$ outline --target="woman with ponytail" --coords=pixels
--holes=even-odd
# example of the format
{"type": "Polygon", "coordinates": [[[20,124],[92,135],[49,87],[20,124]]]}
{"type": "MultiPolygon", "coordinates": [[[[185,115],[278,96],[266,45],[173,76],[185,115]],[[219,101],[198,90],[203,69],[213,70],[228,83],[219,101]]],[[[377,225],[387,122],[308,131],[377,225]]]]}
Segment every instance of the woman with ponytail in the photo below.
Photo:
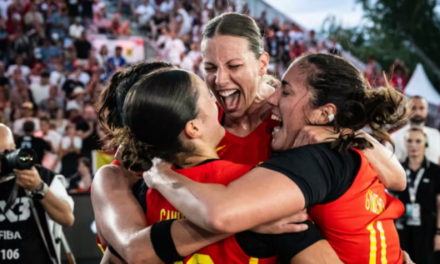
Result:
{"type": "MultiPolygon", "coordinates": [[[[251,166],[220,160],[215,148],[225,135],[225,130],[218,121],[218,110],[213,97],[202,80],[194,74],[173,68],[162,68],[141,77],[128,92],[124,101],[121,120],[124,126],[112,126],[111,146],[119,146],[120,160],[124,168],[130,169],[123,175],[119,167],[117,176],[126,181],[131,181],[130,172],[147,171],[153,166],[152,158],[160,158],[175,164],[175,170],[190,178],[201,182],[226,184],[250,170],[251,166]],[[224,172],[228,177],[217,177],[224,172]]],[[[124,233],[127,228],[133,230],[128,242],[122,243],[116,238],[118,230],[114,231],[116,235],[102,235],[100,228],[104,225],[113,225],[97,208],[102,182],[114,176],[108,167],[107,174],[95,179],[92,190],[92,198],[99,235],[111,245],[105,257],[116,263],[124,261],[131,263],[145,262],[150,263],[160,262],[171,263],[182,261],[193,263],[201,258],[210,259],[199,263],[226,263],[247,264],[253,262],[265,264],[278,263],[277,255],[283,263],[340,263],[335,253],[310,222],[305,222],[307,230],[300,233],[290,233],[277,236],[259,234],[248,231],[234,235],[210,233],[192,225],[188,220],[174,220],[184,218],[164,197],[154,190],[148,190],[142,179],[132,186],[138,202],[124,202],[124,207],[133,209],[131,214],[124,217],[125,222],[132,224],[120,227],[124,233]],[[132,219],[138,216],[139,209],[134,208],[137,203],[142,205],[148,227],[141,230],[134,230],[140,227],[140,223],[133,223],[132,219]],[[277,242],[282,238],[283,242],[277,242]]],[[[122,206],[121,197],[117,196],[114,200],[107,200],[107,204],[122,206]]],[[[287,221],[297,221],[295,217],[287,221]]]]}
{"type": "MultiPolygon", "coordinates": [[[[279,154],[227,185],[200,183],[169,169],[169,165],[162,163],[143,175],[148,186],[157,190],[181,213],[194,224],[211,232],[236,233],[292,214],[306,208],[317,227],[324,235],[344,263],[403,263],[403,256],[394,222],[404,211],[403,205],[386,193],[384,183],[398,190],[404,189],[406,185],[404,175],[380,176],[369,162],[377,162],[373,156],[369,161],[363,152],[380,144],[365,138],[357,132],[368,124],[371,128],[374,136],[382,140],[391,141],[385,127],[402,125],[406,121],[407,111],[405,97],[391,87],[385,87],[378,91],[370,90],[361,72],[345,59],[328,54],[312,54],[298,58],[290,67],[282,79],[282,87],[267,100],[273,107],[271,116],[282,123],[273,132],[272,148],[279,154]],[[333,142],[302,146],[292,149],[301,130],[306,126],[331,126],[336,133],[333,142]]],[[[393,158],[389,162],[398,162],[393,158]]],[[[226,171],[223,176],[228,177],[226,171]]]]}

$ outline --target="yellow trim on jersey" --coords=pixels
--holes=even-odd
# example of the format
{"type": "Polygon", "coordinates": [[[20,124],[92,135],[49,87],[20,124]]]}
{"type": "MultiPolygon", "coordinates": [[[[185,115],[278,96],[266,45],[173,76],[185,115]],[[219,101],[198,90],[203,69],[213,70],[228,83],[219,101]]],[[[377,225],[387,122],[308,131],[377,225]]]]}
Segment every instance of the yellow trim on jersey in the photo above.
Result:
{"type": "Polygon", "coordinates": [[[369,264],[376,264],[376,260],[377,244],[376,235],[376,231],[374,227],[374,222],[371,223],[371,224],[367,226],[367,228],[370,232],[370,253],[369,264]]]}
{"type": "Polygon", "coordinates": [[[216,152],[220,151],[221,150],[227,146],[226,145],[216,148],[216,152]]]}
{"type": "Polygon", "coordinates": [[[101,244],[97,244],[98,246],[101,250],[104,255],[105,251],[102,245],[101,244]]]}
{"type": "Polygon", "coordinates": [[[251,257],[249,263],[250,264],[258,264],[259,263],[259,259],[257,258],[251,257]]]}
{"type": "Polygon", "coordinates": [[[380,233],[381,243],[381,263],[383,264],[387,264],[386,251],[387,247],[386,242],[385,232],[382,225],[381,221],[378,221],[377,226],[378,229],[380,233]]]}

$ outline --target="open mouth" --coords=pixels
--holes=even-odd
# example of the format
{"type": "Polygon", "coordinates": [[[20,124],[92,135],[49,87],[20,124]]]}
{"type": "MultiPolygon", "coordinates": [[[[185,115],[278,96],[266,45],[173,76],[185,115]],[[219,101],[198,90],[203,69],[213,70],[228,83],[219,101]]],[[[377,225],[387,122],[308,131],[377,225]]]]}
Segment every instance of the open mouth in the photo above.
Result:
{"type": "Polygon", "coordinates": [[[272,134],[274,134],[280,131],[283,126],[283,123],[282,118],[274,114],[272,114],[271,119],[276,121],[280,122],[280,125],[273,128],[272,134]]]}
{"type": "Polygon", "coordinates": [[[238,89],[235,89],[231,90],[226,90],[218,91],[218,92],[224,103],[226,109],[225,110],[229,111],[233,111],[237,110],[239,105],[240,99],[240,92],[238,89]]]}

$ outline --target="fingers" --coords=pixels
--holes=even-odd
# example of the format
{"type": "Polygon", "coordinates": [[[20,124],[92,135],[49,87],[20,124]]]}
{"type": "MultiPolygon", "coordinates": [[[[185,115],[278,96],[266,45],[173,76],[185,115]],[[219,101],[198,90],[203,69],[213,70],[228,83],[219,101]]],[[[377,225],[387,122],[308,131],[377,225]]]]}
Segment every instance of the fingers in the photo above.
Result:
{"type": "Polygon", "coordinates": [[[293,233],[302,232],[308,229],[308,225],[306,224],[287,224],[280,227],[279,233],[293,233]]]}
{"type": "Polygon", "coordinates": [[[280,221],[285,224],[298,223],[300,223],[305,221],[308,219],[308,215],[306,212],[306,210],[304,210],[300,212],[291,216],[281,219],[280,221]]]}

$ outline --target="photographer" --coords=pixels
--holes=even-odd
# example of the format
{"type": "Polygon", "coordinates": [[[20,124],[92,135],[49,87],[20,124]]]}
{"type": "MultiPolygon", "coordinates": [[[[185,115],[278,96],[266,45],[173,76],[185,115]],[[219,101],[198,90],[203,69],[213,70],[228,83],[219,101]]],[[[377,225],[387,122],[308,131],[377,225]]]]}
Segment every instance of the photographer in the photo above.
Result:
{"type": "MultiPolygon", "coordinates": [[[[73,200],[67,193],[62,182],[62,177],[38,165],[30,167],[35,162],[26,158],[30,155],[19,155],[15,157],[10,153],[3,156],[1,160],[0,183],[0,263],[30,263],[41,264],[52,263],[59,264],[60,236],[61,228],[59,225],[70,226],[74,223],[73,211],[73,200]],[[31,168],[26,170],[17,170],[17,168],[31,168]]],[[[14,150],[15,146],[12,134],[9,128],[0,123],[0,152],[4,153],[5,150],[14,150]]],[[[26,149],[22,149],[21,153],[30,152],[26,149]]]]}

